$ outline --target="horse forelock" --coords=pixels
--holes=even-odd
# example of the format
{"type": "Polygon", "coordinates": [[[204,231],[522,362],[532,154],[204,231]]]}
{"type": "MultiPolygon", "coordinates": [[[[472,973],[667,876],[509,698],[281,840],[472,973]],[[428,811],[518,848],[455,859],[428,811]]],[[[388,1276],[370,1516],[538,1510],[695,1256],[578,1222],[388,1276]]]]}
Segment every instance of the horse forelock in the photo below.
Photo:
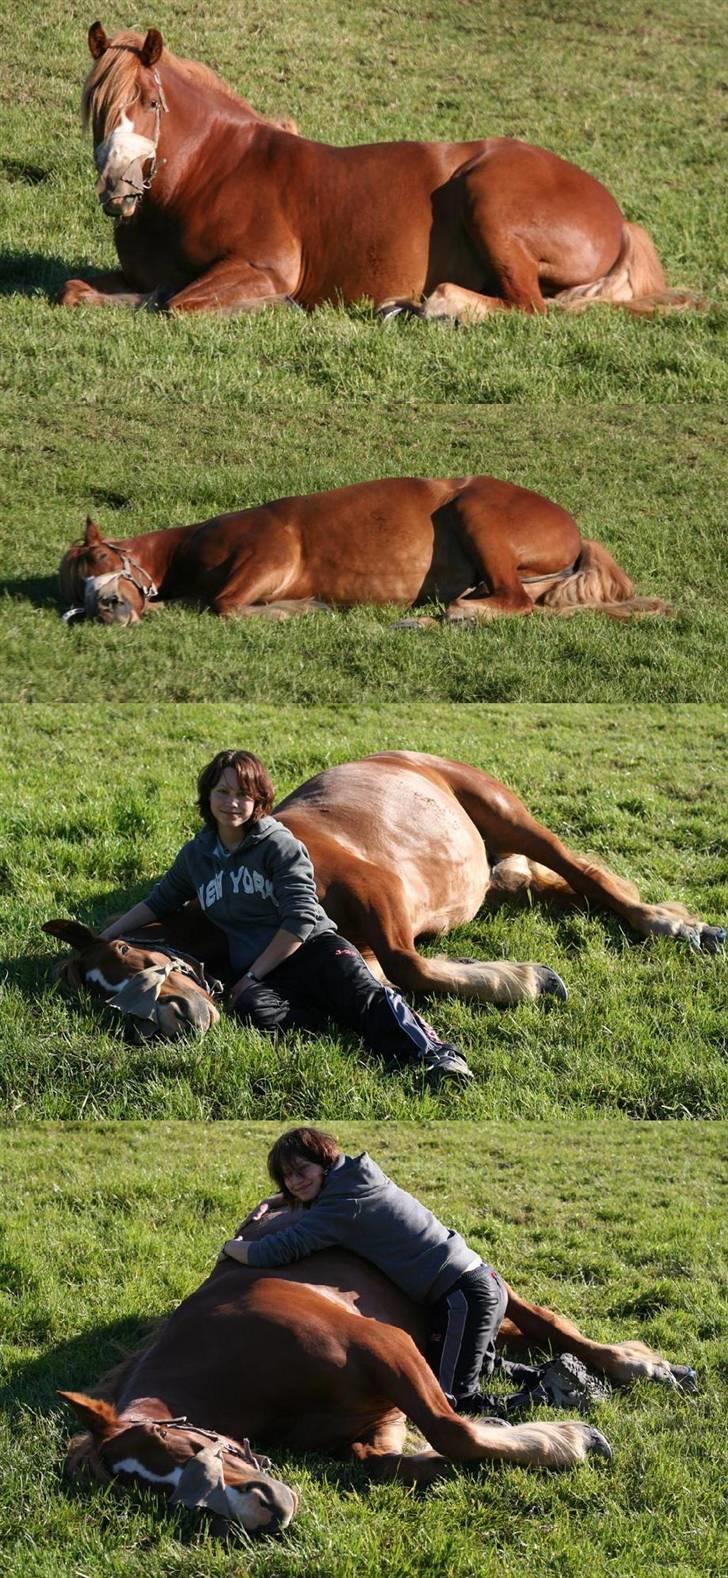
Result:
{"type": "MultiPolygon", "coordinates": [[[[82,91],[81,113],[84,129],[92,119],[95,143],[102,142],[122,115],[123,110],[131,104],[138,95],[138,79],[144,68],[140,59],[145,36],[131,30],[124,30],[115,35],[101,56],[93,62],[82,91]]],[[[245,105],[256,119],[261,117],[220,77],[209,67],[173,53],[164,45],[158,65],[163,69],[173,67],[186,81],[213,89],[245,105]]]]}

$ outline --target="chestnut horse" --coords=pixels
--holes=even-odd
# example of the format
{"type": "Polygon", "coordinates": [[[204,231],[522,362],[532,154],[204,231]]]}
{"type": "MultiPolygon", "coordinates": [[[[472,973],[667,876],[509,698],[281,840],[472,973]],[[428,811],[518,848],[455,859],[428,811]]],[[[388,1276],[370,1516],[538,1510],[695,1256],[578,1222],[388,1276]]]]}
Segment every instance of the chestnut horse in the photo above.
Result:
{"type": "Polygon", "coordinates": [[[64,618],[89,617],[113,625],[136,624],[155,599],[192,598],[218,615],[285,617],[325,605],[444,602],[449,621],[531,613],[537,607],[558,615],[594,607],[615,617],[670,612],[661,600],[634,598],[632,583],[601,544],[583,539],[571,514],[542,495],[488,476],[448,479],[390,478],[272,502],[194,524],[145,533],[125,540],[106,540],[90,518],[82,541],[66,551],[59,570],[62,600],[70,606],[64,618]]]}
{"type": "Polygon", "coordinates": [[[176,311],[247,311],[285,302],[310,309],[323,302],[371,299],[385,315],[407,309],[428,317],[479,319],[501,309],[543,311],[547,296],[573,311],[593,302],[614,302],[640,312],[695,304],[685,292],[668,291],[654,245],[644,230],[624,219],[616,202],[597,180],[550,152],[510,138],[497,137],[458,143],[399,142],[340,148],[301,138],[263,119],[208,69],[170,53],[155,27],[144,36],[125,30],[109,40],[97,21],[87,35],[94,62],[83,89],[83,121],[92,123],[99,201],[116,223],[115,239],[120,268],[91,283],[68,280],[59,297],[63,305],[149,304],[176,311]]]}
{"type": "MultiPolygon", "coordinates": [[[[252,1455],[247,1440],[289,1450],[343,1455],[354,1453],[370,1475],[424,1486],[453,1471],[453,1464],[488,1460],[550,1468],[571,1467],[592,1454],[612,1456],[605,1436],[583,1421],[517,1424],[467,1419],[454,1413],[423,1356],[427,1338],[425,1314],[371,1264],[335,1247],[283,1268],[264,1271],[221,1259],[205,1282],[181,1304],[144,1349],[117,1368],[99,1388],[104,1398],[62,1391],[88,1432],[73,1442],[67,1465],[72,1473],[89,1470],[97,1477],[173,1490],[175,1502],[206,1508],[256,1531],[286,1526],[296,1508],[293,1494],[262,1471],[271,1466],[252,1455]],[[220,1467],[211,1494],[195,1458],[212,1441],[220,1467]],[[431,1448],[410,1456],[404,1452],[406,1419],[412,1420],[431,1448]]],[[[694,1371],[673,1365],[639,1342],[601,1343],[589,1339],[567,1320],[516,1295],[512,1289],[498,1342],[572,1353],[617,1385],[644,1378],[694,1390],[694,1371]]],[[[288,1224],[292,1214],[285,1209],[243,1228],[251,1239],[288,1224]]]]}
{"type": "MultiPolygon", "coordinates": [[[[701,922],[679,903],[645,904],[631,882],[570,851],[557,836],[532,817],[521,800],[503,784],[476,767],[421,753],[392,751],[326,769],[301,785],[274,810],[275,816],[306,844],[314,866],[318,896],[340,932],[359,948],[372,969],[406,992],[455,992],[462,997],[507,1005],[549,993],[566,996],[562,981],[548,966],[531,963],[488,962],[419,955],[415,941],[423,935],[445,933],[472,920],[483,904],[521,893],[612,911],[641,937],[666,936],[714,954],[725,941],[725,929],[701,922]]],[[[73,983],[87,983],[106,996],[139,970],[135,947],[118,939],[108,944],[74,922],[51,921],[44,928],[80,949],[73,983]]],[[[206,918],[187,908],[163,924],[173,952],[188,948],[220,974],[225,974],[224,944],[206,918]],[[204,942],[194,929],[205,922],[204,942]]],[[[203,990],[189,977],[179,977],[176,987],[162,986],[181,1004],[185,993],[203,990]]],[[[148,931],[148,951],[163,931],[157,925],[148,931]]],[[[185,1006],[178,1007],[178,1028],[185,1028],[185,1006]]]]}

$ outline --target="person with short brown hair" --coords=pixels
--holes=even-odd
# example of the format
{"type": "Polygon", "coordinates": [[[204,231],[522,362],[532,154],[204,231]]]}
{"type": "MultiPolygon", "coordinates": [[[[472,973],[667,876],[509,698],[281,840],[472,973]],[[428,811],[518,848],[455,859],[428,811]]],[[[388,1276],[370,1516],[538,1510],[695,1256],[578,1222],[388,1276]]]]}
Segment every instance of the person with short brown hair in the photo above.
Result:
{"type": "Polygon", "coordinates": [[[224,932],[235,978],[229,1000],[240,1020],[272,1035],[291,1028],[318,1031],[330,1020],[359,1034],[370,1050],[403,1061],[417,1061],[429,1078],[470,1079],[470,1070],[458,1050],[442,1040],[391,986],[379,984],[354,946],[340,935],[318,899],[312,864],[305,846],[285,826],[269,814],[275,794],[267,769],[255,754],[239,750],[220,751],[199,773],[197,804],[204,826],[179,852],[171,867],[142,901],[105,928],[101,935],[109,940],[171,914],[195,898],[208,919],[224,932]]]}
{"type": "Polygon", "coordinates": [[[494,1399],[484,1397],[479,1388],[481,1373],[491,1374],[495,1358],[495,1339],[507,1309],[508,1289],[502,1278],[453,1230],[447,1228],[419,1200],[396,1185],[365,1152],[357,1156],[344,1155],[334,1137],[310,1126],[300,1126],[281,1135],[268,1154],[268,1169],[281,1194],[261,1203],[245,1222],[254,1221],[279,1204],[290,1203],[296,1208],[294,1224],[250,1243],[240,1236],[224,1243],[223,1256],[262,1270],[290,1264],[317,1250],[337,1245],[359,1254],[379,1268],[402,1291],[430,1310],[430,1350],[427,1357],[446,1395],[460,1412],[492,1412],[494,1399]]]}

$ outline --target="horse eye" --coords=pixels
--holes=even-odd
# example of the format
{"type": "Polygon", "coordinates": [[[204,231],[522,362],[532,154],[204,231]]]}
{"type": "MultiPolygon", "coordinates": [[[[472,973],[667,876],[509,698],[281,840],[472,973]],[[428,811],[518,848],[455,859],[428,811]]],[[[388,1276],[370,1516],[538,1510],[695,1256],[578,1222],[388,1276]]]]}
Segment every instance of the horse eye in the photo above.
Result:
{"type": "Polygon", "coordinates": [[[128,945],[122,943],[118,945],[117,952],[121,955],[126,955],[129,951],[128,945]]]}

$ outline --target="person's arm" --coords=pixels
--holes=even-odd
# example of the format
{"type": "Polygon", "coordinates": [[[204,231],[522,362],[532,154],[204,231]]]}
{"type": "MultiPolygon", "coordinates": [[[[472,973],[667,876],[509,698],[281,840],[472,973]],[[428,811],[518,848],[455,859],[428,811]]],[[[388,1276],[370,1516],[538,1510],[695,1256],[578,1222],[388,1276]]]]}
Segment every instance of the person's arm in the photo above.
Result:
{"type": "Polygon", "coordinates": [[[259,1268],[270,1268],[290,1264],[320,1249],[326,1248],[339,1242],[336,1219],[337,1213],[323,1210],[315,1205],[301,1214],[301,1220],[290,1227],[267,1235],[258,1241],[248,1242],[237,1238],[229,1240],[223,1246],[222,1254],[241,1263],[259,1268]]]}
{"type": "Polygon", "coordinates": [[[293,955],[302,945],[302,939],[281,928],[274,935],[263,951],[240,979],[235,984],[231,990],[230,1000],[233,1005],[242,994],[257,982],[261,981],[277,966],[293,955]]]}
{"type": "Polygon", "coordinates": [[[271,847],[267,874],[272,882],[275,901],[282,925],[245,974],[232,988],[230,1000],[234,1005],[245,991],[294,954],[307,939],[314,927],[319,910],[312,864],[304,847],[293,835],[284,836],[279,842],[279,834],[271,847]]]}

